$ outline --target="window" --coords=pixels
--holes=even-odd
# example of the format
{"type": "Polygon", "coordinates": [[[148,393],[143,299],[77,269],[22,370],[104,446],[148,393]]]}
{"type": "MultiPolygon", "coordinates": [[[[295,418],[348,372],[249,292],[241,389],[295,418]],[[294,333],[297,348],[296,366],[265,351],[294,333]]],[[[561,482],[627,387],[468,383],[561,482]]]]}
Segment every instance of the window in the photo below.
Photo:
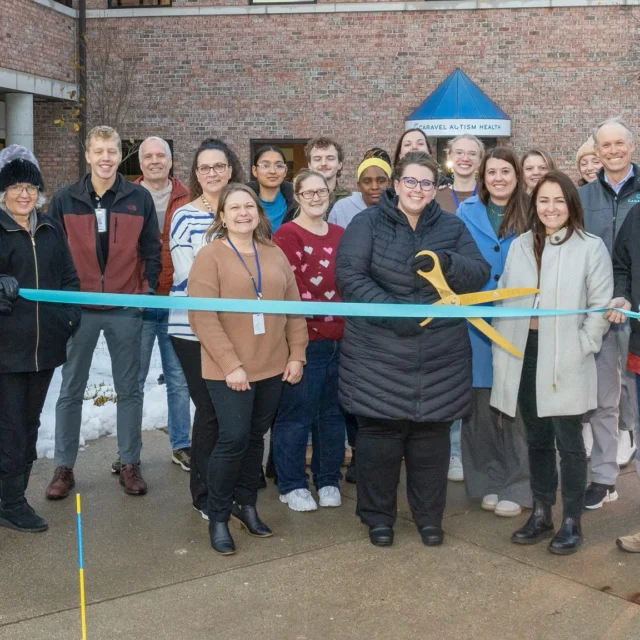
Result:
{"type": "Polygon", "coordinates": [[[73,0],[54,0],[54,1],[67,7],[72,8],[73,4],[73,0]]]}
{"type": "MultiPolygon", "coordinates": [[[[122,162],[117,170],[128,180],[133,181],[142,176],[142,172],[140,166],[138,153],[140,145],[143,141],[142,139],[122,139],[122,162]]],[[[166,140],[170,148],[173,156],[173,144],[172,140],[166,140]]],[[[172,168],[169,175],[173,175],[173,170],[172,168]]]]}
{"type": "Polygon", "coordinates": [[[109,0],[109,8],[128,7],[137,7],[160,6],[171,6],[173,0],[109,0]]]}
{"type": "MultiPolygon", "coordinates": [[[[253,165],[253,159],[254,155],[262,146],[269,145],[278,146],[284,152],[286,161],[288,167],[287,171],[286,180],[291,181],[297,172],[301,169],[307,167],[307,160],[303,149],[308,141],[307,139],[252,139],[250,142],[250,155],[249,166],[253,165]]],[[[254,179],[252,175],[249,179],[254,179]]]]}

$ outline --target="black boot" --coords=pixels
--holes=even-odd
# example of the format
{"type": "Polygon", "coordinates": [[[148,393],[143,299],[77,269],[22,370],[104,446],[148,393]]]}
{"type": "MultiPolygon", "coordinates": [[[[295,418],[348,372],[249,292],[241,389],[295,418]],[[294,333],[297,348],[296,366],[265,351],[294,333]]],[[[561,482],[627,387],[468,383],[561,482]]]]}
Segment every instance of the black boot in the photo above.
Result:
{"type": "Polygon", "coordinates": [[[235,544],[229,530],[227,522],[217,522],[211,521],[209,524],[209,530],[211,545],[216,552],[222,555],[233,555],[236,551],[235,544]]]}
{"type": "Polygon", "coordinates": [[[376,546],[390,546],[393,544],[394,534],[393,528],[388,525],[376,525],[370,527],[369,532],[370,542],[376,546]]]}
{"type": "Polygon", "coordinates": [[[352,455],[350,463],[346,471],[345,476],[345,481],[349,483],[356,484],[356,452],[355,447],[352,451],[352,455]]]}
{"type": "Polygon", "coordinates": [[[231,519],[234,524],[239,528],[244,528],[250,535],[258,537],[269,537],[273,535],[272,531],[267,525],[263,523],[259,517],[255,506],[246,505],[242,506],[234,503],[232,508],[231,519]]]}
{"type": "Polygon", "coordinates": [[[576,552],[583,543],[583,538],[581,528],[581,522],[580,517],[564,517],[559,529],[552,539],[548,548],[551,553],[562,555],[568,555],[576,552]]]}
{"type": "Polygon", "coordinates": [[[47,530],[49,524],[37,515],[25,499],[25,473],[0,477],[0,525],[12,529],[23,532],[41,532],[47,530]]]}
{"type": "Polygon", "coordinates": [[[418,528],[421,536],[423,544],[426,546],[435,546],[442,545],[444,540],[444,533],[441,527],[431,525],[427,525],[418,528]]]}
{"type": "Polygon", "coordinates": [[[511,541],[518,544],[535,544],[544,539],[553,535],[554,525],[552,518],[552,509],[550,505],[542,504],[538,502],[534,502],[533,511],[525,524],[511,535],[511,541]]]}

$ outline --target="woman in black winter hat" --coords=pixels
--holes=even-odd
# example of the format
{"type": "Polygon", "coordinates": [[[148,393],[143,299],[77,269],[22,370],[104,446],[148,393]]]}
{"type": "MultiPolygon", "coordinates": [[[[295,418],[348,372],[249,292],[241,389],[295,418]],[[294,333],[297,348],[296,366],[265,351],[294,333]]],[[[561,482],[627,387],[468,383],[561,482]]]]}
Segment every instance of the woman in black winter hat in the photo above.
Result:
{"type": "Polygon", "coordinates": [[[37,458],[36,446],[41,413],[54,370],[66,361],[66,343],[78,326],[80,318],[79,308],[73,305],[32,302],[18,296],[19,287],[60,290],[79,290],[79,282],[63,230],[57,222],[38,211],[44,201],[42,176],[36,159],[27,148],[12,144],[0,152],[0,335],[3,339],[0,354],[0,526],[27,532],[45,531],[49,525],[27,504],[25,496],[33,461],[37,458]]]}

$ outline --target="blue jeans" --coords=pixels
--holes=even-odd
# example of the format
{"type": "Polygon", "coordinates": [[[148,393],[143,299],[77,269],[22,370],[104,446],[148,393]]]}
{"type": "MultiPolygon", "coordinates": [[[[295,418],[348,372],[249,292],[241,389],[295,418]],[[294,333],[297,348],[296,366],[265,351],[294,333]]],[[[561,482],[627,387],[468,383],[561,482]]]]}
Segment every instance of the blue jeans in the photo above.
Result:
{"type": "Polygon", "coordinates": [[[141,395],[144,396],[144,388],[149,369],[154,342],[157,337],[166,385],[168,409],[168,430],[170,442],[173,450],[190,447],[190,397],[185,377],[168,335],[168,309],[145,309],[143,313],[143,323],[141,339],[141,354],[140,369],[138,381],[141,395]]]}
{"type": "Polygon", "coordinates": [[[461,457],[461,420],[457,420],[452,423],[450,430],[451,453],[451,457],[461,457]]]}
{"type": "Polygon", "coordinates": [[[327,486],[338,486],[342,476],[340,470],[345,455],[345,421],[338,402],[338,365],[340,342],[326,339],[310,341],[306,353],[307,360],[301,382],[296,385],[286,384],[284,390],[277,418],[273,430],[274,460],[278,477],[278,489],[282,495],[297,489],[308,489],[308,477],[306,473],[305,456],[309,430],[312,435],[313,454],[311,464],[313,482],[317,489],[327,486]]]}

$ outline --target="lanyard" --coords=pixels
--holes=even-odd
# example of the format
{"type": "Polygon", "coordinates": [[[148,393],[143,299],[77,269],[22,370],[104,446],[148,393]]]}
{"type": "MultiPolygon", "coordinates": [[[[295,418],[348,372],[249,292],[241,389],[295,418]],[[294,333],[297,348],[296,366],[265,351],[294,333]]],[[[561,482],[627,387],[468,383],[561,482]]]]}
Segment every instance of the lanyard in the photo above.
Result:
{"type": "MultiPolygon", "coordinates": [[[[456,191],[452,187],[452,193],[454,201],[456,206],[456,211],[459,206],[459,200],[456,191]]],[[[476,184],[473,191],[472,196],[475,196],[477,192],[477,186],[476,184]]]]}
{"type": "Polygon", "coordinates": [[[262,277],[257,248],[254,240],[253,242],[253,246],[256,263],[258,281],[257,284],[242,256],[231,240],[228,236],[226,239],[240,260],[251,279],[258,300],[262,298],[262,277]]]}

